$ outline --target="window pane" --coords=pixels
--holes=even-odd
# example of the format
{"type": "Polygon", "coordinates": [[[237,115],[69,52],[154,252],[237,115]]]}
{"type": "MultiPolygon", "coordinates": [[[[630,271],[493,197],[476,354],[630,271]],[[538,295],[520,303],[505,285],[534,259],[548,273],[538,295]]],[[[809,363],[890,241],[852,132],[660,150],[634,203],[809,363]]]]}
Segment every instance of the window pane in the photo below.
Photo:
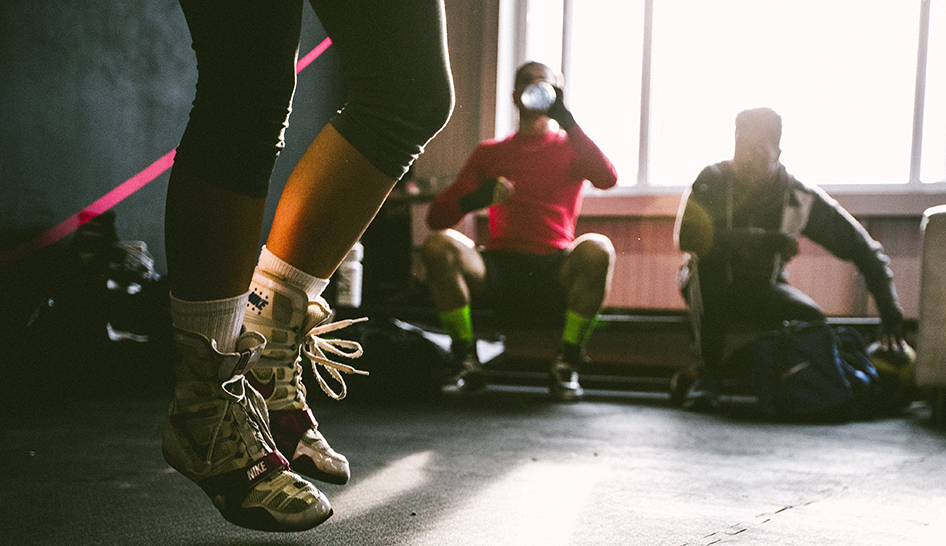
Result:
{"type": "Polygon", "coordinates": [[[565,75],[568,80],[567,104],[584,130],[614,163],[619,175],[619,185],[636,185],[638,162],[642,48],[644,4],[643,0],[574,0],[573,10],[570,73],[565,75]]]}
{"type": "Polygon", "coordinates": [[[782,162],[800,179],[818,184],[891,184],[908,182],[919,13],[919,1],[894,0],[792,0],[655,0],[649,183],[653,185],[689,184],[705,165],[732,157],[734,117],[739,110],[760,106],[771,106],[783,116],[782,162]]]}
{"type": "Polygon", "coordinates": [[[922,155],[920,179],[924,182],[946,182],[946,1],[932,2],[930,18],[928,54],[927,62],[922,155]]]}
{"type": "Polygon", "coordinates": [[[541,62],[557,70],[561,69],[562,63],[562,44],[564,4],[563,0],[528,0],[526,44],[525,53],[526,60],[541,62]]]}

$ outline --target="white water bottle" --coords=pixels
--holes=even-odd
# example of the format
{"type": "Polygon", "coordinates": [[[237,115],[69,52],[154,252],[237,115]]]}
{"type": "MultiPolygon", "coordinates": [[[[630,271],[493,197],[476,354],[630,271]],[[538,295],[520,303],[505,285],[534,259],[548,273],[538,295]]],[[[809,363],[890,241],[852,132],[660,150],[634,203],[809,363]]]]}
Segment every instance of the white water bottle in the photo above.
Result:
{"type": "Polygon", "coordinates": [[[528,109],[537,112],[545,112],[555,103],[556,97],[555,89],[548,82],[539,82],[528,85],[523,91],[520,99],[522,104],[528,109]]]}
{"type": "Polygon", "coordinates": [[[361,306],[362,299],[363,267],[362,262],[364,251],[363,244],[356,242],[336,271],[336,304],[340,307],[356,308],[361,306]]]}

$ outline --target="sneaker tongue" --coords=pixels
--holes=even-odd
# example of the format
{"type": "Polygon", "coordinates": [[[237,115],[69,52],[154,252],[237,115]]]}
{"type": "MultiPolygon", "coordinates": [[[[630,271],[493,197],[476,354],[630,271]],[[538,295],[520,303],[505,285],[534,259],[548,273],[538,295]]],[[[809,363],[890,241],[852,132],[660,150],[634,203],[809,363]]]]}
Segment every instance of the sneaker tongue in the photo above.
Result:
{"type": "Polygon", "coordinates": [[[256,332],[244,332],[237,341],[236,351],[233,353],[223,354],[220,365],[218,369],[218,376],[222,381],[226,381],[238,376],[245,375],[256,363],[259,359],[266,344],[264,336],[256,332]]]}
{"type": "Polygon", "coordinates": [[[303,324],[302,332],[307,332],[330,318],[333,313],[326,301],[323,298],[319,297],[314,301],[309,302],[306,319],[303,324]]]}

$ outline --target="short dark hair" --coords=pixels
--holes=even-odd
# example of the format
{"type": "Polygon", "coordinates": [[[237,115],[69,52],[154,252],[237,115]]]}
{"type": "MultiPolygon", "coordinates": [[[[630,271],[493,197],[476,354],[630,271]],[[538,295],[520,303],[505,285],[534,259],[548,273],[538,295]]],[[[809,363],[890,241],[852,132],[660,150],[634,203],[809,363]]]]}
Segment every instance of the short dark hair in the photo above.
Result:
{"type": "Polygon", "coordinates": [[[779,147],[782,130],[782,120],[780,115],[770,108],[763,107],[740,111],[736,117],[735,124],[737,132],[741,130],[755,130],[764,133],[777,148],[779,147]]]}
{"type": "Polygon", "coordinates": [[[536,67],[540,67],[549,73],[559,86],[562,84],[560,75],[555,70],[543,63],[535,61],[529,61],[519,66],[516,71],[515,76],[515,81],[514,85],[517,87],[530,83],[530,79],[526,72],[536,67]]]}

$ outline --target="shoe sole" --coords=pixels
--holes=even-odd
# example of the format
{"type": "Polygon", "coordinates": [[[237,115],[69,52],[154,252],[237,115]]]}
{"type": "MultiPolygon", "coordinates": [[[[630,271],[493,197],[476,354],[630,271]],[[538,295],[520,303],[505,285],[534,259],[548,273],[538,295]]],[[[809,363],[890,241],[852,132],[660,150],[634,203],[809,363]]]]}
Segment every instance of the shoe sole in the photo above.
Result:
{"type": "Polygon", "coordinates": [[[583,398],[584,392],[582,391],[558,391],[550,388],[550,395],[555,401],[562,402],[575,402],[579,401],[583,398]]]}
{"type": "Polygon", "coordinates": [[[323,517],[313,520],[302,518],[297,521],[277,521],[267,509],[260,507],[242,508],[232,513],[222,510],[220,512],[224,519],[233,524],[248,529],[267,532],[299,532],[311,529],[325,522],[335,513],[332,508],[323,517]]]}
{"type": "Polygon", "coordinates": [[[456,395],[471,394],[483,391],[487,386],[486,378],[484,374],[479,373],[469,375],[463,379],[463,383],[459,386],[453,383],[448,384],[441,387],[441,393],[448,395],[456,395]]]}
{"type": "Polygon", "coordinates": [[[682,403],[682,407],[684,410],[698,412],[707,412],[714,411],[719,408],[720,404],[718,399],[714,399],[706,397],[693,398],[695,399],[686,400],[682,403]]]}

